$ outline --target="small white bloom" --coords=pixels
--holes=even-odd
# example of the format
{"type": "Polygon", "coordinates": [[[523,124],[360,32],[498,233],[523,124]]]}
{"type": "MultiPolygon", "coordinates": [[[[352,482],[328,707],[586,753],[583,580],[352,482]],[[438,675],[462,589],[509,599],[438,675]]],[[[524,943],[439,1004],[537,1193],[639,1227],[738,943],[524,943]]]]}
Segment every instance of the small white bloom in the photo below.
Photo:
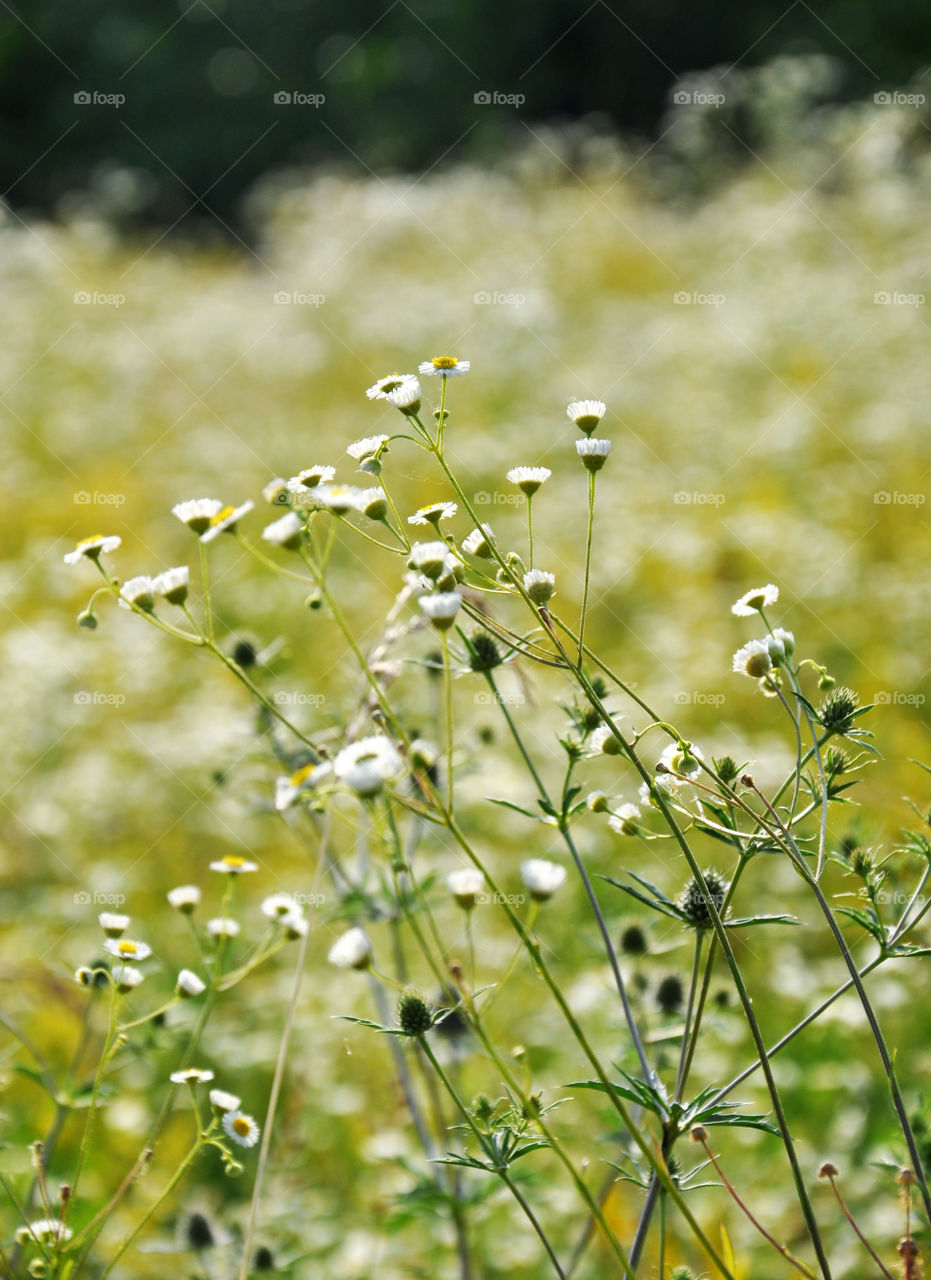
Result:
{"type": "Polygon", "coordinates": [[[415,375],[409,374],[394,373],[378,379],[376,383],[367,389],[366,394],[369,399],[387,399],[389,393],[397,389],[406,382],[413,379],[415,375]]]}
{"type": "Polygon", "coordinates": [[[537,901],[544,901],[553,896],[566,880],[566,869],[560,865],[544,859],[529,859],[521,862],[521,877],[532,897],[537,901]]]}
{"type": "Polygon", "coordinates": [[[447,630],[452,626],[462,603],[462,597],[455,591],[420,597],[418,603],[420,608],[438,630],[443,631],[447,630]]]}
{"type": "Polygon", "coordinates": [[[297,909],[282,916],[278,919],[279,926],[284,929],[289,939],[294,940],[306,936],[309,930],[309,926],[301,911],[297,909]]]}
{"type": "Polygon", "coordinates": [[[410,553],[410,564],[417,571],[432,579],[438,578],[442,573],[449,551],[448,545],[442,541],[437,540],[423,543],[415,543],[412,547],[410,553]]]}
{"type": "Polygon", "coordinates": [[[302,471],[287,481],[287,488],[290,493],[299,497],[307,497],[309,491],[333,480],[336,471],[332,466],[324,465],[315,465],[302,471]]]}
{"type": "Polygon", "coordinates": [[[209,920],[206,927],[209,935],[214,938],[233,939],[240,933],[241,926],[235,919],[217,917],[209,920]]]}
{"type": "Polygon", "coordinates": [[[387,392],[385,397],[391,405],[407,416],[414,416],[420,411],[422,395],[419,381],[414,376],[404,380],[401,385],[387,392]]]}
{"type": "Polygon", "coordinates": [[[133,605],[146,611],[152,611],[154,607],[154,584],[152,578],[146,575],[139,575],[128,580],[121,586],[119,594],[121,598],[129,607],[133,605]]]}
{"type": "Polygon", "coordinates": [[[765,639],[774,665],[778,665],[788,656],[794,652],[795,644],[795,638],[793,633],[783,628],[777,628],[765,639]]]}
{"type": "Polygon", "coordinates": [[[509,470],[506,477],[508,481],[516,485],[528,496],[532,496],[552,474],[551,470],[545,467],[538,467],[518,466],[509,470]]]}
{"type": "Polygon", "coordinates": [[[23,1244],[33,1241],[41,1246],[47,1246],[65,1242],[71,1239],[74,1232],[57,1218],[43,1218],[31,1222],[26,1226],[21,1227],[15,1232],[16,1243],[23,1244]]]}
{"type": "Polygon", "coordinates": [[[763,587],[752,589],[735,602],[731,609],[732,614],[739,616],[751,616],[755,613],[775,603],[779,596],[779,588],[773,584],[769,584],[763,587]]]}
{"type": "Polygon", "coordinates": [[[620,806],[617,810],[609,819],[609,827],[619,834],[629,836],[636,835],[639,830],[639,822],[641,815],[641,809],[635,804],[627,803],[620,806]]]}
{"type": "Polygon", "coordinates": [[[117,963],[111,967],[111,976],[118,990],[122,993],[127,993],[139,985],[144,980],[144,975],[141,971],[130,964],[117,963]]]}
{"type": "Polygon", "coordinates": [[[524,574],[523,583],[525,590],[535,604],[542,606],[546,605],[555,591],[555,577],[552,573],[535,569],[524,574]]]}
{"type": "Polygon", "coordinates": [[[96,976],[94,970],[86,966],[81,966],[75,971],[74,976],[76,982],[83,987],[89,987],[95,985],[95,980],[96,976]]]}
{"type": "Polygon", "coordinates": [[[477,896],[485,891],[486,881],[482,873],[475,868],[464,868],[451,872],[447,877],[447,887],[459,905],[466,909],[470,909],[475,906],[477,896]]]}
{"type": "Polygon", "coordinates": [[[152,948],[147,944],[140,941],[115,937],[108,937],[104,943],[104,949],[110,954],[116,956],[119,960],[132,962],[145,960],[152,955],[152,948]]]}
{"type": "Polygon", "coordinates": [[[586,800],[586,806],[592,812],[600,813],[606,811],[608,807],[608,798],[606,793],[601,790],[594,790],[587,795],[586,800]]]}
{"type": "Polygon", "coordinates": [[[210,1082],[214,1077],[214,1071],[206,1069],[188,1068],[171,1073],[169,1078],[172,1083],[188,1083],[193,1084],[210,1082]]]}
{"type": "Polygon", "coordinates": [[[223,1113],[237,1111],[241,1104],[241,1099],[237,1096],[223,1090],[217,1089],[211,1089],[208,1096],[211,1106],[217,1111],[223,1113]]]}
{"type": "Polygon", "coordinates": [[[353,510],[361,510],[363,499],[363,490],[358,487],[344,484],[325,484],[320,486],[313,492],[312,497],[315,504],[330,511],[339,516],[344,515],[353,510]]]}
{"type": "Polygon", "coordinates": [[[276,810],[281,811],[291,806],[304,791],[316,786],[332,774],[333,768],[331,761],[318,764],[309,763],[287,777],[282,776],[276,779],[275,805],[276,810]]]}
{"type": "Polygon", "coordinates": [[[387,514],[388,503],[385,491],[379,486],[361,490],[359,496],[359,508],[366,517],[375,520],[383,520],[387,514]]]}
{"type": "Polygon", "coordinates": [[[98,922],[108,938],[119,938],[129,926],[131,919],[128,915],[108,912],[98,914],[98,922]]]}
{"type": "Polygon", "coordinates": [[[206,531],[200,535],[200,542],[207,544],[224,532],[234,532],[239,519],[253,509],[254,503],[250,500],[235,508],[230,506],[224,507],[211,518],[210,524],[206,531]]]}
{"type": "Polygon", "coordinates": [[[586,399],[588,400],[571,401],[567,408],[567,416],[584,432],[590,436],[606,413],[606,405],[603,401],[586,399]]]}
{"type": "Polygon", "coordinates": [[[364,930],[355,926],[341,935],[329,950],[327,960],[338,968],[362,970],[370,966],[372,959],[372,945],[364,930]]]}
{"type": "Polygon", "coordinates": [[[462,548],[466,553],[483,558],[492,558],[490,544],[494,539],[494,533],[490,524],[483,523],[480,528],[472,531],[462,542],[462,548]]]}
{"type": "Polygon", "coordinates": [[[767,675],[772,668],[772,660],[767,642],[759,639],[748,642],[733,655],[732,671],[743,674],[753,678],[761,678],[767,675]]]}
{"type": "Polygon", "coordinates": [[[701,771],[701,763],[704,758],[699,748],[689,744],[687,750],[679,743],[673,742],[667,745],[661,753],[660,764],[671,773],[691,778],[697,777],[701,771]]]}
{"type": "Polygon", "coordinates": [[[408,523],[414,525],[426,525],[431,524],[436,528],[441,520],[452,518],[457,512],[458,508],[456,503],[449,501],[439,501],[420,508],[415,514],[408,517],[408,523]]]}
{"type": "Polygon", "coordinates": [[[372,457],[380,451],[387,452],[383,447],[389,442],[390,436],[383,434],[373,436],[360,439],[347,446],[346,453],[355,460],[362,461],[372,457]]]}
{"type": "Polygon", "coordinates": [[[206,985],[198,975],[189,969],[183,969],[179,972],[176,984],[176,992],[183,998],[194,998],[202,994],[206,989],[206,985]]]}
{"type": "Polygon", "coordinates": [[[263,499],[271,505],[288,505],[288,481],[281,477],[276,477],[263,487],[262,492],[263,499]]]}
{"type": "Polygon", "coordinates": [[[191,914],[201,901],[201,889],[195,885],[186,885],[176,887],[168,892],[167,899],[170,905],[176,910],[185,914],[191,914]]]}
{"type": "Polygon", "coordinates": [[[262,913],[269,919],[276,920],[291,913],[301,914],[301,909],[297,901],[291,894],[281,892],[266,897],[261,904],[262,913]]]}
{"type": "Polygon", "coordinates": [[[448,376],[457,376],[467,373],[470,369],[470,362],[461,360],[453,356],[438,356],[430,360],[422,362],[418,367],[419,373],[423,376],[439,375],[448,376]]]}
{"type": "Polygon", "coordinates": [[[169,603],[180,606],[186,601],[189,589],[190,574],[188,566],[179,566],[169,569],[156,576],[153,581],[153,590],[156,595],[163,596],[169,603]]]}
{"type": "Polygon", "coordinates": [[[179,503],[172,507],[172,513],[194,533],[201,536],[210,526],[211,520],[220,513],[223,508],[223,503],[216,499],[203,498],[179,503]]]}
{"type": "Polygon", "coordinates": [[[260,1135],[259,1127],[253,1118],[238,1110],[223,1115],[222,1127],[229,1137],[239,1145],[245,1147],[252,1147],[258,1142],[260,1135]]]}
{"type": "MultiPolygon", "coordinates": [[[[610,726],[606,724],[602,724],[593,731],[590,737],[590,747],[593,754],[619,755],[621,749],[616,737],[610,726]]],[[[617,728],[621,716],[612,717],[612,722],[617,728]]]]}
{"type": "Polygon", "coordinates": [[[274,545],[291,550],[297,550],[301,545],[303,529],[303,522],[298,514],[294,511],[290,511],[283,516],[264,528],[261,535],[264,540],[274,545]]]}
{"type": "Polygon", "coordinates": [[[64,555],[64,562],[70,564],[75,564],[86,558],[96,560],[104,553],[108,553],[118,548],[121,544],[121,538],[114,535],[107,536],[101,535],[96,535],[80,540],[74,550],[64,555]]]}
{"type": "Polygon", "coordinates": [[[375,795],[389,779],[399,773],[403,766],[403,761],[394,744],[385,735],[372,735],[351,744],[340,751],[334,762],[334,772],[337,778],[363,798],[375,795]]]}
{"type": "Polygon", "coordinates": [[[576,441],[577,453],[587,470],[595,474],[602,469],[611,451],[612,445],[611,440],[594,438],[584,438],[576,441]]]}
{"type": "Polygon", "coordinates": [[[209,869],[218,872],[235,875],[258,871],[258,864],[237,855],[226,855],[222,859],[209,863],[209,869]]]}

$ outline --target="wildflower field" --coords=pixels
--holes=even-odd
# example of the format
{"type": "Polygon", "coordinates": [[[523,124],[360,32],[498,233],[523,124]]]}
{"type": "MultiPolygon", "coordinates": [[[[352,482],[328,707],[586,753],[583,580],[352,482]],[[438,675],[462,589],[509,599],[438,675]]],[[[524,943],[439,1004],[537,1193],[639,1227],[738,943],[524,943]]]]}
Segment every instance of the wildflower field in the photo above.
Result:
{"type": "Polygon", "coordinates": [[[3,227],[2,462],[3,700],[1,1269],[6,1276],[105,1277],[422,1277],[916,1275],[929,1238],[923,1161],[931,1152],[925,889],[929,869],[928,590],[927,156],[904,109],[838,109],[808,143],[721,172],[699,195],[675,201],[637,149],[542,131],[507,167],[385,179],[342,173],[266,186],[253,200],[254,239],[197,248],[165,237],[122,241],[91,216],[62,226],[9,217],[3,227]],[[782,1036],[879,955],[875,972],[827,1006],[768,1065],[701,1110],[782,1036]]]}

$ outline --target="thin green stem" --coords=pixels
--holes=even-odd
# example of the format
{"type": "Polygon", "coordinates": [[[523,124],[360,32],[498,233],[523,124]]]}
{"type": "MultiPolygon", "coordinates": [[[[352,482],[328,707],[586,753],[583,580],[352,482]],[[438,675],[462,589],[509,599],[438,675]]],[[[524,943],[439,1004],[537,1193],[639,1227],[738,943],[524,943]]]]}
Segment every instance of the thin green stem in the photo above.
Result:
{"type": "Polygon", "coordinates": [[[577,666],[581,668],[584,650],[584,632],[589,595],[591,559],[592,552],[595,497],[595,472],[590,470],[588,480],[588,519],[583,594],[579,624],[577,666]]]}

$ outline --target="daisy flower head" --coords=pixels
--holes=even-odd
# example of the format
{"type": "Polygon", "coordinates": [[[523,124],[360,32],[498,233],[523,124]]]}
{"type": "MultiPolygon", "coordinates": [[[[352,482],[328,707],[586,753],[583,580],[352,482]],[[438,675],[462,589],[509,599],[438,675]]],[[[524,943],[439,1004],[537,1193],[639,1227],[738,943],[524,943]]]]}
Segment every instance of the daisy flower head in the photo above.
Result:
{"type": "Polygon", "coordinates": [[[108,938],[119,938],[129,926],[131,919],[128,915],[109,912],[103,912],[98,915],[98,922],[108,938]]]}
{"type": "Polygon", "coordinates": [[[171,889],[166,896],[169,903],[172,908],[184,914],[191,914],[201,902],[201,889],[195,885],[184,885],[171,889]]]}
{"type": "Polygon", "coordinates": [[[460,360],[456,357],[448,355],[444,356],[437,356],[418,365],[418,372],[423,376],[441,375],[445,377],[462,375],[468,373],[470,369],[470,361],[460,360]]]}
{"type": "Polygon", "coordinates": [[[232,875],[236,875],[258,871],[258,863],[247,860],[239,855],[226,855],[222,859],[209,863],[209,869],[215,871],[232,875]]]}
{"type": "Polygon", "coordinates": [[[309,491],[332,481],[335,475],[335,470],[332,466],[322,465],[315,465],[301,471],[287,481],[288,492],[297,497],[307,497],[309,491]]]}
{"type": "Polygon", "coordinates": [[[123,994],[130,992],[143,981],[145,975],[131,964],[118,963],[111,966],[111,977],[118,991],[123,994]]]}
{"type": "Polygon", "coordinates": [[[456,503],[449,501],[439,501],[419,508],[415,514],[408,517],[408,523],[414,525],[433,525],[436,529],[442,520],[452,518],[459,511],[456,503]]]}
{"type": "Polygon", "coordinates": [[[276,477],[263,487],[262,492],[263,499],[271,505],[288,505],[289,499],[288,481],[281,477],[276,477]]]}
{"type": "Polygon", "coordinates": [[[303,766],[289,776],[283,776],[276,779],[275,802],[275,810],[282,811],[290,807],[303,792],[314,787],[331,775],[333,770],[330,761],[319,764],[310,763],[303,766]]]}
{"type": "Polygon", "coordinates": [[[237,507],[227,506],[223,507],[211,518],[209,526],[200,536],[200,541],[205,544],[211,542],[223,532],[235,532],[238,521],[254,508],[254,503],[249,500],[237,507]]]}
{"type": "Polygon", "coordinates": [[[572,422],[589,437],[596,428],[606,413],[606,404],[599,400],[586,399],[571,401],[567,407],[567,415],[572,422]]]}
{"type": "Polygon", "coordinates": [[[382,788],[384,783],[399,773],[403,766],[403,761],[393,742],[384,735],[373,735],[352,743],[341,750],[334,761],[334,772],[337,778],[362,798],[374,797],[382,788]]]}
{"type": "Polygon", "coordinates": [[[223,1090],[217,1089],[211,1089],[208,1096],[211,1106],[218,1112],[223,1113],[237,1111],[241,1104],[241,1099],[237,1096],[223,1090]]]}
{"type": "Polygon", "coordinates": [[[603,468],[611,451],[612,445],[611,440],[587,437],[576,441],[577,454],[588,471],[594,474],[603,468]]]}
{"type": "Polygon", "coordinates": [[[286,935],[289,940],[295,940],[305,937],[309,931],[309,924],[299,908],[279,918],[277,922],[279,926],[285,930],[286,935]]]}
{"type": "Polygon", "coordinates": [[[431,579],[436,579],[442,574],[445,562],[449,553],[448,545],[443,541],[436,540],[430,542],[414,544],[411,549],[409,563],[411,568],[431,579]]]}
{"type": "Polygon", "coordinates": [[[241,927],[237,921],[231,918],[217,917],[209,920],[206,927],[210,937],[218,939],[233,939],[240,933],[241,927]]]}
{"type": "Polygon", "coordinates": [[[366,391],[366,395],[370,400],[386,399],[390,393],[396,390],[408,381],[416,380],[413,374],[394,373],[380,378],[370,387],[366,391]]]}
{"type": "Polygon", "coordinates": [[[385,491],[380,487],[376,486],[359,491],[359,509],[369,519],[381,521],[385,519],[388,509],[388,503],[385,491]]]}
{"type": "Polygon", "coordinates": [[[339,937],[330,949],[327,956],[328,962],[339,968],[346,969],[363,970],[370,967],[373,955],[371,942],[362,928],[353,927],[339,937]]]}
{"type": "Polygon", "coordinates": [[[291,913],[301,914],[301,908],[297,901],[291,894],[280,892],[266,897],[261,904],[262,913],[269,919],[275,921],[291,913]]]}
{"type": "Polygon", "coordinates": [[[59,1243],[65,1243],[73,1237],[73,1230],[56,1218],[43,1218],[31,1222],[19,1228],[15,1233],[15,1239],[18,1244],[36,1243],[40,1246],[49,1246],[59,1243]]]}
{"type": "Polygon", "coordinates": [[[551,573],[541,570],[533,569],[524,574],[523,581],[524,588],[533,603],[539,606],[545,606],[555,592],[555,576],[551,573]]]}
{"type": "Polygon", "coordinates": [[[422,394],[420,384],[417,378],[411,377],[406,379],[397,387],[389,391],[385,397],[388,402],[406,416],[413,416],[419,413],[421,406],[422,394]]]}
{"type": "Polygon", "coordinates": [[[777,628],[765,639],[774,665],[779,665],[794,652],[795,644],[795,638],[793,633],[783,628],[777,628]]]}
{"type": "Polygon", "coordinates": [[[390,435],[380,434],[370,437],[363,438],[352,443],[346,448],[346,453],[355,460],[362,462],[388,451],[385,447],[390,440],[390,435]]]}
{"type": "Polygon", "coordinates": [[[516,485],[529,497],[536,493],[541,486],[552,474],[551,470],[545,467],[538,467],[518,466],[509,470],[506,477],[508,481],[516,485]]]}
{"type": "Polygon", "coordinates": [[[732,614],[743,617],[749,617],[775,603],[779,597],[779,588],[772,583],[765,586],[752,589],[746,593],[732,605],[731,610],[732,614]]]}
{"type": "Polygon", "coordinates": [[[77,543],[74,550],[64,555],[64,562],[70,564],[77,564],[83,559],[99,560],[100,555],[114,551],[121,545],[121,538],[117,536],[94,535],[83,539],[77,543]]]}
{"type": "Polygon", "coordinates": [[[203,498],[192,500],[184,501],[172,507],[172,513],[193,532],[199,536],[209,528],[211,520],[223,509],[223,503],[217,499],[203,498]]]}
{"type": "Polygon", "coordinates": [[[354,510],[361,510],[362,498],[363,491],[358,487],[344,484],[323,484],[318,487],[312,495],[314,503],[338,516],[343,516],[354,510]]]}
{"type": "Polygon", "coordinates": [[[657,771],[661,773],[665,771],[677,775],[682,775],[690,779],[698,776],[701,771],[701,766],[704,758],[700,749],[690,744],[674,742],[667,745],[662,752],[657,771]]]}
{"type": "Polygon", "coordinates": [[[191,1084],[206,1083],[214,1079],[214,1071],[206,1069],[189,1068],[180,1070],[171,1073],[169,1078],[172,1083],[187,1083],[191,1084]]]}
{"type": "Polygon", "coordinates": [[[140,575],[129,579],[121,586],[119,594],[126,607],[134,606],[147,612],[151,612],[154,608],[155,600],[154,583],[152,578],[146,575],[140,575]]]}
{"type": "MultiPolygon", "coordinates": [[[[608,724],[602,724],[593,731],[590,737],[590,747],[593,754],[618,755],[620,751],[620,746],[613,730],[608,724]]],[[[612,723],[617,727],[617,720],[623,717],[612,717],[612,723]]]]}
{"type": "Polygon", "coordinates": [[[110,954],[125,962],[135,962],[144,960],[152,956],[152,948],[147,944],[140,941],[115,937],[108,937],[104,943],[104,949],[110,954]]]}
{"type": "Polygon", "coordinates": [[[446,883],[449,890],[459,905],[466,910],[471,910],[475,906],[478,895],[484,892],[486,885],[485,876],[475,868],[463,868],[449,873],[446,883]]]}
{"type": "Polygon", "coordinates": [[[737,651],[733,656],[732,671],[757,679],[767,676],[772,669],[773,663],[768,643],[764,640],[751,640],[737,651]]]}
{"type": "Polygon", "coordinates": [[[185,603],[189,590],[190,574],[188,566],[177,566],[161,573],[154,578],[152,583],[154,594],[165,598],[169,603],[180,606],[185,603]]]}
{"type": "Polygon", "coordinates": [[[462,542],[462,549],[468,554],[487,559],[492,558],[490,543],[494,540],[494,533],[490,524],[484,523],[479,528],[472,531],[462,542]]]}
{"type": "Polygon", "coordinates": [[[289,550],[297,550],[301,547],[303,528],[303,522],[298,514],[293,511],[289,511],[280,518],[264,528],[261,535],[264,540],[273,545],[289,550]]]}
{"type": "Polygon", "coordinates": [[[252,1147],[258,1142],[260,1135],[260,1128],[252,1117],[237,1109],[225,1114],[222,1119],[222,1126],[228,1137],[242,1147],[252,1147]]]}
{"type": "Polygon", "coordinates": [[[566,880],[566,869],[560,865],[544,859],[529,859],[521,862],[521,877],[533,900],[540,902],[545,901],[554,895],[566,880]]]}
{"type": "Polygon", "coordinates": [[[182,998],[195,998],[203,993],[206,989],[206,985],[196,973],[188,969],[183,969],[179,972],[176,984],[176,994],[182,998]]]}
{"type": "Polygon", "coordinates": [[[629,836],[637,835],[640,829],[639,822],[642,810],[634,803],[626,803],[618,808],[608,821],[609,827],[618,834],[629,836]]]}
{"type": "Polygon", "coordinates": [[[417,601],[421,610],[438,630],[445,631],[452,626],[462,603],[462,596],[457,591],[450,591],[422,597],[417,601]]]}

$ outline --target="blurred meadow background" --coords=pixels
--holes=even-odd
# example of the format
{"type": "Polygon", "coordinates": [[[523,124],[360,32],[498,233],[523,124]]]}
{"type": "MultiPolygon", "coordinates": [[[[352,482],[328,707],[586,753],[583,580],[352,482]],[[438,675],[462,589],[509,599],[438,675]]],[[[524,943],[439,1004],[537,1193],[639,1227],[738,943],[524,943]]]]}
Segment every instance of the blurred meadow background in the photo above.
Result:
{"type": "MultiPolygon", "coordinates": [[[[91,567],[62,564],[77,539],[100,532],[123,538],[110,566],[122,578],[192,562],[192,536],[170,513],[182,498],[255,499],[269,479],[323,463],[356,484],[348,443],[395,427],[396,412],[364,398],[375,378],[449,350],[473,365],[450,389],[449,458],[498,532],[521,542],[525,518],[503,476],[512,465],[547,465],[554,475],[535,503],[537,562],[556,572],[566,610],[579,600],[587,502],[564,404],[574,396],[605,399],[612,462],[599,479],[590,641],[710,756],[730,753],[768,786],[790,769],[795,747],[776,709],[730,670],[730,653],[748,638],[729,604],[757,582],[779,584],[778,623],[875,709],[866,721],[882,754],[854,793],[862,806],[832,810],[830,840],[889,850],[916,819],[905,796],[927,809],[929,633],[928,222],[931,111],[922,91],[928,17],[916,5],[890,6],[881,39],[854,4],[788,10],[781,28],[761,6],[715,6],[710,34],[677,29],[681,11],[548,8],[516,12],[507,36],[487,6],[374,8],[348,18],[291,3],[266,16],[232,4],[138,12],[101,2],[86,33],[53,3],[2,20],[7,202],[2,220],[0,405],[6,500],[0,511],[4,735],[0,832],[2,1171],[23,1194],[31,1143],[52,1125],[56,1105],[28,1071],[23,1036],[54,1074],[73,1058],[87,998],[72,973],[100,952],[96,912],[118,904],[156,949],[150,999],[197,958],[165,892],[195,881],[219,909],[207,862],[234,853],[260,862],[241,892],[244,935],[259,928],[262,895],[309,892],[312,872],[293,820],[273,811],[274,764],[246,695],[223,671],[102,600],[94,633],[75,624],[97,582],[91,567]],[[28,86],[40,72],[55,88],[21,123],[28,86]],[[322,95],[322,103],[273,103],[280,92],[322,95]],[[74,98],[124,93],[123,105],[74,98]]],[[[284,1275],[342,1278],[456,1275],[447,1232],[417,1199],[424,1173],[384,1044],[336,1015],[375,1016],[364,977],[326,969],[326,952],[344,925],[318,912],[259,1232],[284,1275]]],[[[895,1196],[869,1162],[897,1154],[885,1095],[857,1009],[842,1000],[789,1060],[776,1059],[806,1170],[844,1152],[848,1196],[879,1240],[901,1234],[895,1196]]],[[[342,729],[358,689],[333,621],[221,538],[214,595],[223,643],[275,649],[260,677],[307,730],[342,729]]],[[[523,789],[479,680],[457,682],[470,828],[503,883],[517,889],[519,859],[556,851],[547,833],[480,801],[523,789]]],[[[263,1115],[292,972],[288,950],[217,1009],[201,1057],[257,1117],[263,1115]]],[[[143,1036],[106,1109],[86,1191],[103,1199],[125,1173],[177,1057],[186,1008],[143,1036]]],[[[815,948],[802,929],[771,929],[740,953],[769,1040],[842,978],[839,958],[815,948]]],[[[581,889],[571,884],[538,925],[554,964],[606,1053],[623,1035],[581,889]]],[[[252,1187],[205,1159],[118,1274],[161,1276],[181,1208],[199,1207],[235,1242],[252,1187]]],[[[871,983],[917,1113],[931,1064],[924,961],[889,966],[871,983]]],[[[585,1072],[521,967],[495,1012],[550,1099],[585,1072]]],[[[372,644],[399,585],[397,562],[345,538],[336,549],[339,587],[358,636],[372,644]]],[[[497,1194],[477,1209],[479,1276],[544,1276],[535,1241],[497,1194]]],[[[779,1144],[755,1132],[725,1141],[731,1175],[786,1237],[799,1228],[785,1186],[759,1175],[779,1144]]],[[[558,680],[521,663],[502,677],[524,728],[546,758],[564,721],[558,680]]],[[[648,955],[625,963],[656,1044],[675,1021],[656,1004],[657,984],[689,963],[680,934],[652,925],[648,955]]],[[[592,871],[616,875],[628,862],[675,893],[686,873],[670,852],[648,867],[642,850],[591,821],[579,836],[592,871]]],[[[753,1057],[745,1026],[721,997],[700,1065],[701,1084],[733,1075],[753,1057]]],[[[429,463],[397,446],[385,462],[401,511],[450,496],[429,463]]],[[[617,1147],[606,1110],[579,1096],[554,1121],[602,1135],[582,1148],[595,1186],[617,1147]]],[[[739,909],[810,914],[789,871],[749,872],[739,909]]],[[[758,1241],[715,1189],[693,1200],[710,1231],[726,1220],[743,1275],[757,1274],[758,1241]]],[[[120,1225],[125,1226],[188,1143],[183,1103],[120,1225]]],[[[475,919],[480,972],[491,983],[513,946],[489,906],[475,919]]],[[[410,668],[402,695],[413,724],[437,738],[435,689],[422,667],[410,668]]],[[[835,1207],[819,1200],[839,1277],[867,1274],[835,1207]]],[[[542,1161],[531,1185],[576,1238],[567,1189],[542,1161]]],[[[610,760],[585,765],[585,782],[631,801],[637,788],[610,760]]],[[[640,1194],[621,1183],[608,1208],[626,1236],[636,1223],[640,1194]]],[[[52,1161],[55,1180],[68,1176],[81,1119],[66,1123],[52,1161]]],[[[638,914],[607,887],[601,895],[616,933],[638,914]]],[[[441,878],[461,861],[438,843],[424,856],[441,878]]],[[[496,1085],[477,1055],[463,1065],[473,1090],[496,1085]]],[[[184,1274],[228,1275],[225,1265],[183,1255],[184,1274]]],[[[594,1244],[578,1274],[613,1274],[594,1244]]],[[[766,1110],[765,1091],[754,1079],[736,1095],[766,1110]]],[[[462,930],[454,905],[440,903],[452,937],[462,930]]],[[[242,523],[257,538],[265,510],[242,523]]],[[[4,1239],[17,1221],[5,1202],[4,1239]]]]}

